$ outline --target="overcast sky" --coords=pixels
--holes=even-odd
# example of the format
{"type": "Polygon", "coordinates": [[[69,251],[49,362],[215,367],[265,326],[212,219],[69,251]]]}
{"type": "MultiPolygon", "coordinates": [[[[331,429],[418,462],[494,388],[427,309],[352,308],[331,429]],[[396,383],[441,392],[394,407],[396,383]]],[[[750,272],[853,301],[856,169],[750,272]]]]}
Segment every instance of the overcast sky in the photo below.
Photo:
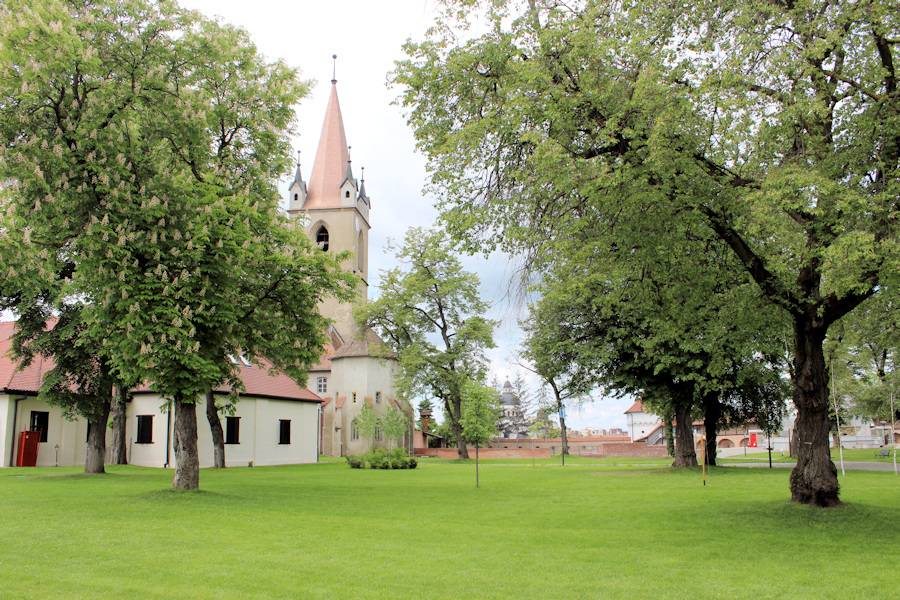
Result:
{"type": "MultiPolygon", "coordinates": [[[[416,152],[414,138],[400,107],[393,104],[400,92],[387,86],[388,74],[404,56],[402,45],[407,39],[421,40],[435,17],[435,0],[295,0],[289,3],[275,0],[181,0],[182,6],[198,10],[210,17],[216,15],[247,30],[260,51],[270,59],[280,58],[302,71],[302,78],[316,80],[309,95],[297,108],[300,136],[295,142],[295,150],[301,151],[301,167],[305,178],[309,178],[323,120],[334,66],[333,54],[337,54],[336,71],[338,93],[355,176],[360,177],[360,167],[365,167],[366,191],[372,199],[370,246],[370,298],[378,295],[379,270],[391,268],[391,257],[383,253],[387,238],[401,241],[408,227],[433,225],[437,212],[422,190],[426,182],[425,158],[416,152]]],[[[514,377],[519,331],[516,325],[517,310],[506,298],[508,271],[506,259],[486,260],[471,258],[464,262],[481,276],[483,297],[494,302],[494,318],[503,321],[495,336],[499,347],[489,352],[494,374],[501,380],[514,377]]],[[[588,427],[625,427],[624,411],[630,406],[631,400],[603,399],[580,411],[569,410],[566,424],[577,429],[588,427]]],[[[281,182],[286,196],[288,180],[281,182]]]]}

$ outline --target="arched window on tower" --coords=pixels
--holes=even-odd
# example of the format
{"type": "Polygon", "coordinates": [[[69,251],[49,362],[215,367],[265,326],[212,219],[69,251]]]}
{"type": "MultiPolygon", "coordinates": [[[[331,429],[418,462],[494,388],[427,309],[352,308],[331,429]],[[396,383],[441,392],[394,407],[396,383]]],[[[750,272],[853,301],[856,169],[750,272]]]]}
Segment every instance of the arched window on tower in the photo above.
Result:
{"type": "Polygon", "coordinates": [[[324,225],[320,226],[316,233],[315,238],[315,242],[318,247],[324,251],[327,251],[329,246],[329,235],[327,230],[324,225]]]}

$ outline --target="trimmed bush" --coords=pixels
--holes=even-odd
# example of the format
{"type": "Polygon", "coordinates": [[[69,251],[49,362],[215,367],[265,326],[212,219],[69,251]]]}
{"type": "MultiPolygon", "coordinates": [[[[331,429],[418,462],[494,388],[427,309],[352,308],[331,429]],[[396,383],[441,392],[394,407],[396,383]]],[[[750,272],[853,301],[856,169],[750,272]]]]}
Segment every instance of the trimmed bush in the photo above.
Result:
{"type": "Polygon", "coordinates": [[[345,457],[352,468],[393,469],[412,469],[417,467],[418,463],[416,459],[409,457],[406,448],[396,448],[389,452],[385,449],[381,448],[370,450],[362,455],[345,457]]]}

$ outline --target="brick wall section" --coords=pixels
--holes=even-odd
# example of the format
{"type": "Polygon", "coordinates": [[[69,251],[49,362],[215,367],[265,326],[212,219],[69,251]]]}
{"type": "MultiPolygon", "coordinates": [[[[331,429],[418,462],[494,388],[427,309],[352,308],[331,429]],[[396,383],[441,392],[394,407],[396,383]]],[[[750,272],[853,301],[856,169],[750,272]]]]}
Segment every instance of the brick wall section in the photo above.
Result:
{"type": "MultiPolygon", "coordinates": [[[[642,443],[620,442],[605,442],[591,445],[586,448],[581,445],[570,445],[570,453],[578,456],[601,458],[667,458],[666,446],[649,446],[642,443]]],[[[516,458],[529,459],[533,457],[538,458],[548,458],[559,454],[558,445],[555,452],[549,447],[542,448],[538,447],[533,450],[529,448],[482,448],[479,452],[479,458],[516,458]]],[[[415,448],[415,454],[421,456],[431,456],[439,458],[458,458],[457,448],[415,448]]],[[[470,446],[469,451],[470,458],[474,458],[475,449],[470,446]]]]}
{"type": "MultiPolygon", "coordinates": [[[[481,448],[479,451],[479,458],[489,459],[504,458],[537,458],[549,458],[552,454],[550,448],[542,449],[535,449],[533,454],[531,449],[503,449],[481,448]]],[[[456,448],[415,448],[415,454],[421,456],[430,456],[440,458],[448,458],[453,459],[458,458],[458,452],[456,448]]],[[[468,448],[470,458],[474,459],[475,455],[475,447],[468,448]]]]}
{"type": "Polygon", "coordinates": [[[582,456],[601,458],[665,458],[668,456],[666,446],[650,446],[642,443],[621,442],[617,443],[602,443],[585,451],[578,447],[574,448],[570,448],[570,453],[582,456]]]}

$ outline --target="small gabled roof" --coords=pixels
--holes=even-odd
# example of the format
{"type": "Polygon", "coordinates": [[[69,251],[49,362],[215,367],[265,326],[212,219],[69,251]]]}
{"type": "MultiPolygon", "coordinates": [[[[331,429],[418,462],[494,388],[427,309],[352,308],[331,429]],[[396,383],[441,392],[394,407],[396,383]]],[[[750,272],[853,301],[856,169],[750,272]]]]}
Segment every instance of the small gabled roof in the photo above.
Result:
{"type": "Polygon", "coordinates": [[[645,412],[643,409],[641,401],[637,401],[627,410],[626,410],[624,414],[641,412],[645,412]]]}
{"type": "Polygon", "coordinates": [[[346,343],[339,349],[332,354],[330,358],[333,361],[337,359],[349,357],[381,356],[379,350],[385,345],[383,341],[372,329],[368,329],[362,339],[355,337],[348,343],[346,343]]]}

